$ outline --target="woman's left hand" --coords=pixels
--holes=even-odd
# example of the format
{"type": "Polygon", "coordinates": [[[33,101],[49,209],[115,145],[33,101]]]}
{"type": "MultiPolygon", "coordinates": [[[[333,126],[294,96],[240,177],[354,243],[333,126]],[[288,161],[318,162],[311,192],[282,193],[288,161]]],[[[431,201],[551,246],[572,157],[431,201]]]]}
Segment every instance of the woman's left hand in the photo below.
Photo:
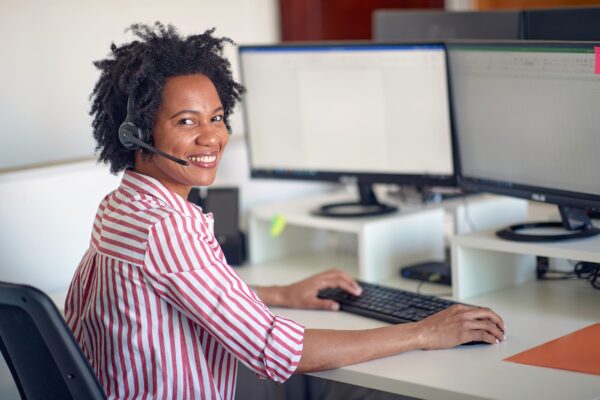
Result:
{"type": "Polygon", "coordinates": [[[308,278],[290,285],[281,287],[281,306],[293,308],[321,309],[328,310],[339,310],[339,304],[333,300],[325,299],[321,299],[317,297],[318,292],[326,288],[340,288],[358,297],[362,293],[362,289],[354,279],[345,272],[339,269],[331,269],[326,271],[312,276],[308,278]]]}

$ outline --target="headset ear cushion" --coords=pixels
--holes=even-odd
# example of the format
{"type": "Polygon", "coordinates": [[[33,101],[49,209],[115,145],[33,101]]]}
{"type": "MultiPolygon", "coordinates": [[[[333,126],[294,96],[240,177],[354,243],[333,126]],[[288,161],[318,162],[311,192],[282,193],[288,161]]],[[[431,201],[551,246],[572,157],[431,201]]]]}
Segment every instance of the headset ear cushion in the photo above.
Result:
{"type": "Polygon", "coordinates": [[[136,139],[139,141],[143,141],[143,138],[141,136],[142,132],[136,125],[131,122],[125,121],[120,126],[118,131],[119,139],[121,143],[126,149],[131,150],[136,150],[140,148],[140,146],[130,139],[136,139]]]}

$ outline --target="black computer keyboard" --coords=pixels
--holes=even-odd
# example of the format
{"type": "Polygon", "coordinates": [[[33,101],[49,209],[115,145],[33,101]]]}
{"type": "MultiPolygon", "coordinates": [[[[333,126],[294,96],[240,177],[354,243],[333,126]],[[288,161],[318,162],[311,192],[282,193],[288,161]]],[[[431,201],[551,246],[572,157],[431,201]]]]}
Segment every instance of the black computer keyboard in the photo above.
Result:
{"type": "Polygon", "coordinates": [[[430,296],[363,282],[358,282],[363,290],[361,296],[355,296],[338,288],[328,288],[319,292],[318,297],[322,298],[331,299],[339,303],[341,310],[391,323],[398,323],[417,322],[457,303],[452,301],[430,296]]]}

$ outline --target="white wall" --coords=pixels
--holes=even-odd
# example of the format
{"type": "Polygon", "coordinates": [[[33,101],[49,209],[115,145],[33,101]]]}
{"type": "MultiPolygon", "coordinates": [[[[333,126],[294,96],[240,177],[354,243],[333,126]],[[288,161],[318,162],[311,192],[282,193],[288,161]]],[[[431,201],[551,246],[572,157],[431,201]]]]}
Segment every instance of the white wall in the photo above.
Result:
{"type": "MultiPolygon", "coordinates": [[[[50,1],[28,0],[2,0],[0,8],[0,47],[2,51],[0,97],[0,131],[3,135],[0,150],[0,170],[91,156],[94,146],[89,130],[90,122],[88,97],[99,74],[91,62],[107,57],[111,41],[119,44],[133,39],[132,33],[124,33],[125,28],[136,22],[151,23],[157,20],[175,25],[182,34],[199,33],[216,26],[216,35],[228,36],[240,43],[270,43],[279,40],[277,0],[174,0],[170,1],[160,0],[70,0],[50,1]]],[[[234,66],[234,73],[238,76],[236,49],[230,45],[225,51],[234,66]]],[[[234,130],[241,131],[241,118],[237,114],[233,119],[234,130]]]]}

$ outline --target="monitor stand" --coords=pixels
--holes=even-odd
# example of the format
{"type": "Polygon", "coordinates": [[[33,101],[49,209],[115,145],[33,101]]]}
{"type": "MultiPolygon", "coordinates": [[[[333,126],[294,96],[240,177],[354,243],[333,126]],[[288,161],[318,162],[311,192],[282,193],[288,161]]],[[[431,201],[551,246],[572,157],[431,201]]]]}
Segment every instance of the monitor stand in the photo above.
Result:
{"type": "Polygon", "coordinates": [[[357,183],[360,196],[360,202],[351,202],[333,203],[324,205],[312,212],[313,215],[340,218],[363,217],[381,215],[391,213],[397,211],[397,207],[392,206],[381,203],[377,200],[376,196],[373,190],[372,184],[357,183]]]}
{"type": "Polygon", "coordinates": [[[539,222],[516,224],[502,230],[497,231],[496,235],[501,238],[512,241],[531,242],[553,242],[591,237],[600,234],[600,229],[594,227],[588,214],[585,209],[575,208],[563,206],[559,206],[562,222],[539,222]],[[540,229],[551,228],[565,228],[569,233],[549,234],[541,234],[527,233],[522,231],[533,229],[540,229]]]}

